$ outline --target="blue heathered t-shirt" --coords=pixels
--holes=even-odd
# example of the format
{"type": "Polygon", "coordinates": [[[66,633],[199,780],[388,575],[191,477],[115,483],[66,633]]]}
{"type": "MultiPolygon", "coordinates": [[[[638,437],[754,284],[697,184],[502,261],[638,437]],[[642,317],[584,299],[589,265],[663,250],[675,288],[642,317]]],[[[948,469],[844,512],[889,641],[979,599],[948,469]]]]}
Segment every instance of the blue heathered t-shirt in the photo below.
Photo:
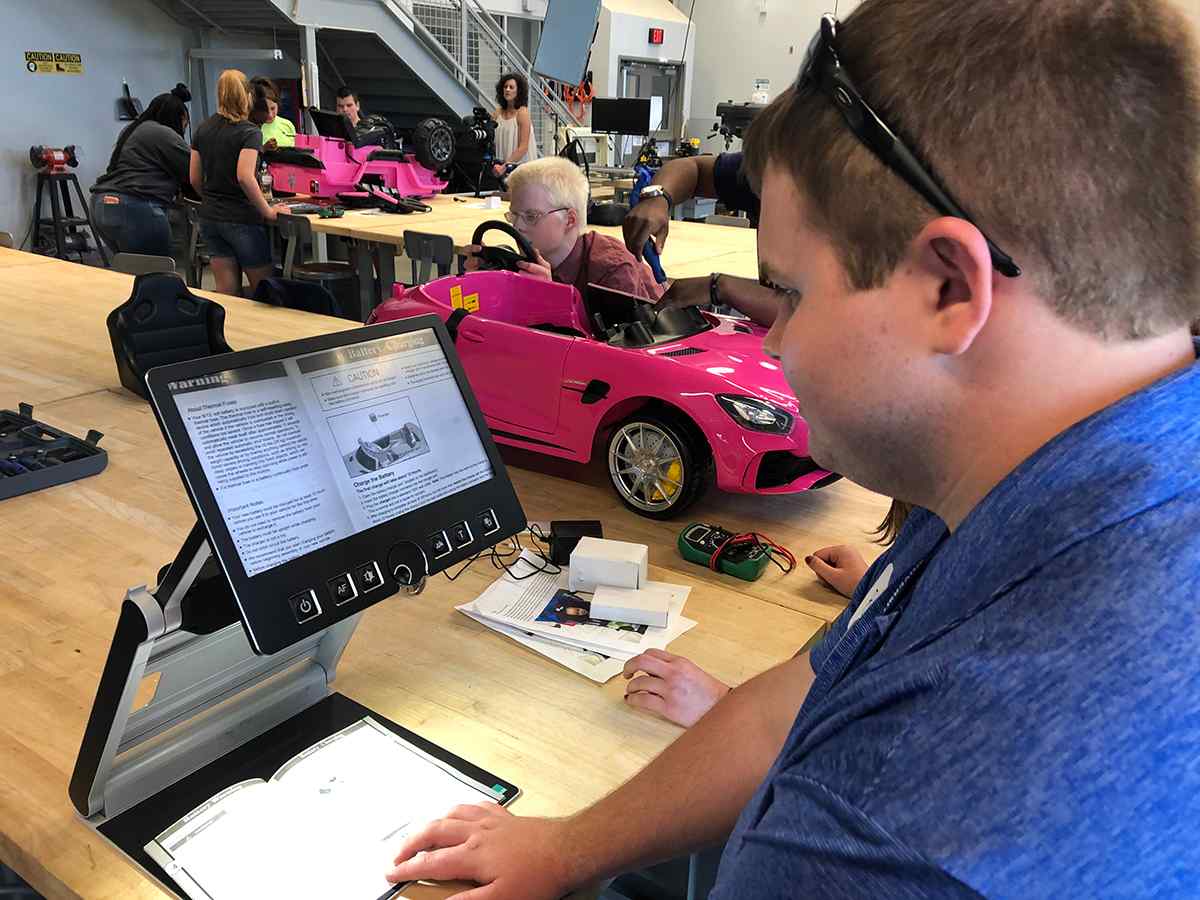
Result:
{"type": "Polygon", "coordinates": [[[776,763],[742,814],[725,849],[713,898],[1085,898],[1200,897],[1200,367],[1199,363],[1103,410],[1049,441],[994,488],[951,536],[940,519],[923,509],[913,513],[895,546],[872,566],[846,612],[810,656],[816,679],[776,763]]]}

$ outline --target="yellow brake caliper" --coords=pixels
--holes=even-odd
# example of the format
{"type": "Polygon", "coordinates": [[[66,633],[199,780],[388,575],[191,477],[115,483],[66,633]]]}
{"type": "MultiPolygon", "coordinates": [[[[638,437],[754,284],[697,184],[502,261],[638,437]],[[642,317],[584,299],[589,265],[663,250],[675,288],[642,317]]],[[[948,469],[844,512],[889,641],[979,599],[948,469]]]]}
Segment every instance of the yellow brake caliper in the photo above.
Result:
{"type": "Polygon", "coordinates": [[[662,483],[667,492],[665,496],[657,487],[652,491],[651,502],[655,502],[668,500],[678,492],[681,481],[682,469],[680,461],[676,460],[671,462],[666,471],[665,475],[672,483],[662,483]]]}

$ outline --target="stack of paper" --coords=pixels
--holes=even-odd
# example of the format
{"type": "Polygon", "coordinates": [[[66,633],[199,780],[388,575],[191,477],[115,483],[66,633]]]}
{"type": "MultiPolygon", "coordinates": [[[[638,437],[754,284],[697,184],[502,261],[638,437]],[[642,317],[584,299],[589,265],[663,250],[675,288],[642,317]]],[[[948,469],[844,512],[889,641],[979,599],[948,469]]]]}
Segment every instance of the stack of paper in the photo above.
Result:
{"type": "Polygon", "coordinates": [[[662,649],[697,623],[681,615],[690,587],[650,581],[646,587],[668,593],[670,597],[668,624],[664,627],[630,624],[590,618],[590,595],[568,591],[568,571],[564,568],[558,575],[538,571],[546,563],[527,549],[510,570],[473,601],[456,608],[467,616],[597,682],[605,682],[621,672],[626,661],[651,648],[662,649]]]}

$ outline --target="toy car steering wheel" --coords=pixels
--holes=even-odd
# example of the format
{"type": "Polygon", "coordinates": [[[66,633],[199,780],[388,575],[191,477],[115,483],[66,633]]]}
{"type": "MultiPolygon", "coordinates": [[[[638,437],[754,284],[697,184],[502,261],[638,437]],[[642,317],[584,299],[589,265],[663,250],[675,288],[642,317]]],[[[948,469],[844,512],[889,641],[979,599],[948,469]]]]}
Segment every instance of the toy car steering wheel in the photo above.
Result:
{"type": "Polygon", "coordinates": [[[506,222],[492,220],[481,223],[475,230],[471,239],[471,244],[482,246],[477,256],[480,270],[503,270],[516,272],[520,271],[518,263],[522,261],[532,263],[536,262],[536,253],[531,243],[515,229],[506,222]],[[482,236],[491,230],[497,230],[509,235],[516,243],[520,253],[504,247],[482,245],[482,236]]]}

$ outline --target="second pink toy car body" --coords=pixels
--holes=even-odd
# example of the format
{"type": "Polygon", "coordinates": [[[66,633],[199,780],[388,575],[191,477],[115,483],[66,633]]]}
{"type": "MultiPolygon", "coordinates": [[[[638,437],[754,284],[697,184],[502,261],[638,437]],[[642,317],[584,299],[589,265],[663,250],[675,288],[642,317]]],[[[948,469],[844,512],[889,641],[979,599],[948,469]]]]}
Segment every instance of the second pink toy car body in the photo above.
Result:
{"type": "Polygon", "coordinates": [[[839,478],[808,457],[808,430],[781,368],[760,349],[765,330],[751,323],[690,308],[656,312],[652,305],[620,293],[592,287],[584,299],[575,288],[508,272],[473,272],[404,290],[376,310],[372,322],[433,312],[449,325],[464,367],[496,441],[583,463],[602,452],[617,495],[634,511],[653,518],[671,518],[696,500],[712,481],[723,491],[767,494],[790,493],[821,487],[839,478]]]}

